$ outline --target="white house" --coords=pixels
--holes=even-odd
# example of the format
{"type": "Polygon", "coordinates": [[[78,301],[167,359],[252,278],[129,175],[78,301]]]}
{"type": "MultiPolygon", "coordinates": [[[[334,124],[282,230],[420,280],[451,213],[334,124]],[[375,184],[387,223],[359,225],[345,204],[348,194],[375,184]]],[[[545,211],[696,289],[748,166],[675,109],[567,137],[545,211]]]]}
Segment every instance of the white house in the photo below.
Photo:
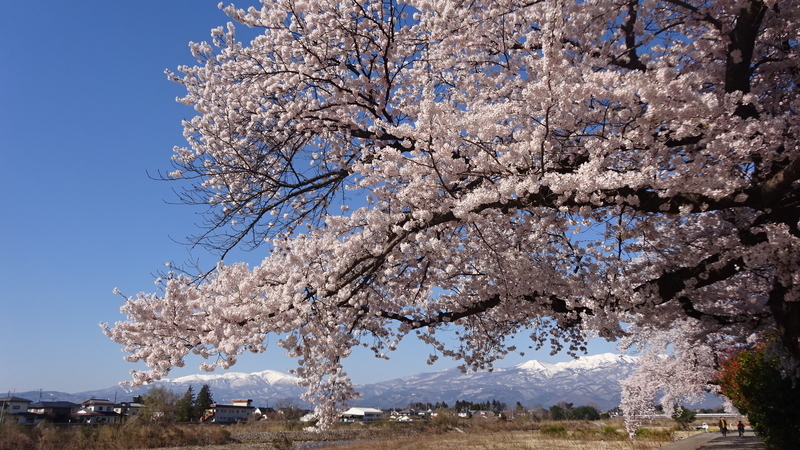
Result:
{"type": "Polygon", "coordinates": [[[140,414],[146,407],[144,404],[133,402],[121,402],[120,404],[116,405],[113,410],[117,413],[123,416],[132,416],[140,414]]]}
{"type": "Polygon", "coordinates": [[[28,405],[33,401],[22,398],[13,396],[8,396],[6,397],[0,397],[0,423],[7,421],[12,422],[25,423],[28,410],[28,405]]]}
{"type": "Polygon", "coordinates": [[[114,411],[116,405],[112,402],[106,399],[93,399],[95,398],[81,402],[81,408],[74,415],[80,422],[87,423],[117,423],[121,422],[121,415],[114,411]]]}
{"type": "Polygon", "coordinates": [[[382,419],[383,411],[373,408],[353,407],[342,413],[340,416],[343,422],[372,422],[382,419]]]}
{"type": "Polygon", "coordinates": [[[201,421],[203,422],[224,423],[234,423],[248,420],[255,415],[256,409],[251,406],[252,399],[236,399],[232,401],[233,405],[227,405],[213,404],[206,411],[201,421]]]}

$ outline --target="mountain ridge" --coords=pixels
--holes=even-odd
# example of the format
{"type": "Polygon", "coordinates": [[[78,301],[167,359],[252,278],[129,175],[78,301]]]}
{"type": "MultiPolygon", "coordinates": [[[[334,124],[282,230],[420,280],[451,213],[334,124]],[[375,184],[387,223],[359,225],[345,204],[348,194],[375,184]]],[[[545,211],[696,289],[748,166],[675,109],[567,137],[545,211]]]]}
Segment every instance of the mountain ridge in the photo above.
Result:
{"type": "MultiPolygon", "coordinates": [[[[583,356],[572,361],[549,363],[533,359],[520,364],[487,372],[462,372],[456,367],[435,372],[421,373],[354,387],[364,395],[350,402],[355,405],[382,407],[403,406],[416,401],[454,404],[456,400],[483,401],[495,399],[508,404],[519,402],[526,406],[542,405],[547,406],[563,401],[580,405],[592,403],[606,410],[618,406],[621,396],[620,381],[632,373],[637,358],[612,353],[583,356]]],[[[248,373],[236,372],[195,374],[174,378],[167,378],[142,387],[118,386],[73,394],[54,391],[41,391],[42,400],[63,400],[79,402],[89,398],[106,398],[126,401],[144,393],[152,386],[160,386],[181,394],[192,385],[196,391],[204,384],[209,384],[214,399],[221,404],[236,398],[252,398],[257,406],[289,398],[302,406],[311,406],[298,398],[306,389],[299,386],[297,377],[273,370],[265,370],[260,372],[248,373]]],[[[40,394],[39,390],[14,394],[36,401],[40,394]]]]}

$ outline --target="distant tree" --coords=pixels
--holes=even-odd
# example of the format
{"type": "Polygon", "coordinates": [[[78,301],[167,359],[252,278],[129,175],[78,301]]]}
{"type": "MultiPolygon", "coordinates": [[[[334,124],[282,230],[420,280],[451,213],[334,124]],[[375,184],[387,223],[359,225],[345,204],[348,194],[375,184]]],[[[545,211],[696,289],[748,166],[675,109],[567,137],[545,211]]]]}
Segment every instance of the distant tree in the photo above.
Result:
{"type": "Polygon", "coordinates": [[[580,406],[573,408],[570,412],[573,420],[600,420],[600,413],[595,407],[586,405],[587,406],[580,406]]]}
{"type": "Polygon", "coordinates": [[[194,403],[193,412],[194,410],[193,416],[200,420],[204,415],[206,410],[209,409],[214,402],[213,399],[210,386],[208,384],[204,384],[198,393],[194,403]]]}
{"type": "Polygon", "coordinates": [[[531,420],[539,422],[545,420],[549,420],[550,418],[549,410],[541,404],[537,403],[532,406],[529,411],[529,416],[531,420]]]}
{"type": "Polygon", "coordinates": [[[138,395],[133,397],[132,402],[135,403],[144,404],[144,396],[142,395],[138,395]]]}
{"type": "Polygon", "coordinates": [[[177,403],[179,395],[163,387],[155,386],[157,387],[151,387],[143,397],[145,408],[142,414],[143,418],[152,422],[165,423],[170,423],[176,421],[177,415],[177,403]]]}
{"type": "Polygon", "coordinates": [[[192,385],[191,387],[190,385],[185,393],[177,402],[177,422],[191,422],[197,420],[198,418],[195,413],[194,405],[195,403],[195,398],[192,385]]]}
{"type": "Polygon", "coordinates": [[[678,423],[680,427],[684,429],[688,429],[690,424],[695,420],[696,416],[695,412],[681,405],[676,406],[672,415],[672,419],[678,423]]]}
{"type": "Polygon", "coordinates": [[[550,420],[573,420],[572,408],[573,410],[573,403],[569,403],[562,401],[550,407],[550,420]]]}
{"type": "Polygon", "coordinates": [[[698,413],[705,414],[711,414],[724,413],[725,411],[724,406],[719,406],[721,407],[711,408],[701,408],[697,410],[698,413]]]}
{"type": "Polygon", "coordinates": [[[428,402],[411,402],[413,403],[409,403],[408,408],[411,409],[421,411],[433,410],[434,409],[434,405],[428,402]]]}
{"type": "Polygon", "coordinates": [[[567,420],[567,411],[563,407],[556,405],[552,405],[549,410],[549,416],[551,420],[567,420]]]}
{"type": "Polygon", "coordinates": [[[303,410],[296,404],[295,400],[289,397],[279,399],[276,403],[275,409],[279,412],[279,417],[284,420],[291,421],[299,420],[303,415],[303,410]]]}
{"type": "Polygon", "coordinates": [[[501,402],[493,398],[490,404],[490,410],[495,412],[496,413],[502,412],[503,411],[507,408],[507,404],[503,402],[501,402]]]}
{"type": "Polygon", "coordinates": [[[722,392],[742,414],[746,415],[754,430],[762,437],[769,448],[784,450],[800,450],[800,383],[782,375],[780,369],[780,363],[776,355],[783,351],[780,347],[769,348],[780,344],[775,340],[769,340],[751,350],[743,350],[724,360],[717,380],[722,392]]]}

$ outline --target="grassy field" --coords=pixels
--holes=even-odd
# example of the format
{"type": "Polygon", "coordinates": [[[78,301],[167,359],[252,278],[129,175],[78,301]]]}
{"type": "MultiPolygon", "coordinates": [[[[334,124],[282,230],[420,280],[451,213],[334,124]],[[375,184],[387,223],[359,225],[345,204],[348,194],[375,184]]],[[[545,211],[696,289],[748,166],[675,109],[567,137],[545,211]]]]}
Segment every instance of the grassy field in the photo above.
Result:
{"type": "MultiPolygon", "coordinates": [[[[338,432],[362,430],[367,433],[356,439],[339,438],[331,442],[317,442],[308,446],[300,445],[305,438],[301,436],[288,436],[273,441],[274,447],[280,450],[302,448],[348,450],[391,450],[432,449],[475,450],[479,449],[584,450],[656,450],[674,441],[676,433],[673,428],[674,422],[650,423],[633,439],[629,439],[621,419],[615,419],[598,422],[517,422],[483,421],[478,419],[464,420],[446,418],[439,420],[434,420],[423,425],[413,424],[381,423],[368,426],[349,424],[338,427],[338,432]]],[[[232,437],[240,439],[250,436],[262,436],[257,427],[269,427],[275,424],[251,424],[232,430],[232,437]]],[[[256,443],[260,439],[254,439],[250,442],[256,443]]]]}
{"type": "Polygon", "coordinates": [[[638,439],[633,441],[627,439],[622,440],[556,438],[544,436],[536,432],[522,432],[504,432],[467,434],[453,433],[421,436],[405,439],[391,439],[375,441],[368,441],[346,444],[329,445],[315,448],[345,450],[394,450],[407,449],[432,450],[437,449],[450,450],[506,449],[515,450],[622,450],[656,450],[672,441],[638,439]]]}
{"type": "Polygon", "coordinates": [[[227,426],[136,423],[132,421],[123,425],[83,426],[58,426],[48,425],[28,427],[7,424],[0,426],[0,450],[71,450],[75,449],[118,450],[149,449],[200,450],[257,450],[322,449],[350,450],[451,449],[466,450],[477,449],[618,450],[655,450],[673,441],[676,432],[672,428],[673,423],[651,423],[633,439],[628,438],[621,420],[615,419],[598,422],[509,422],[443,417],[429,422],[408,424],[385,422],[370,425],[354,424],[340,424],[329,432],[320,433],[302,430],[302,423],[266,421],[227,426]]]}

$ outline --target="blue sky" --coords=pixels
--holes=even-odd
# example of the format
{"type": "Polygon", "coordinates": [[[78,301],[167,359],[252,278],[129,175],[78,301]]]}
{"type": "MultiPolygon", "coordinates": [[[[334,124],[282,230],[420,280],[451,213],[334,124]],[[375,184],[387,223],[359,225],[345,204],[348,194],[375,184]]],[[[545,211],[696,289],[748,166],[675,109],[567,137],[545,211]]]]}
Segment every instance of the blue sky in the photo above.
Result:
{"type": "MultiPolygon", "coordinates": [[[[107,387],[129,378],[129,369],[142,367],[123,361],[121,347],[104,336],[97,323],[124,319],[118,312],[123,299],[111,293],[115,286],[127,295],[154,290],[154,275],[169,261],[182,262],[192,257],[209,267],[214,258],[175,242],[192,233],[200,211],[188,206],[172,205],[174,184],[156,181],[147,176],[170,170],[172,146],[184,144],[180,120],[194,116],[193,110],[174,101],[182,92],[180,86],[167,80],[163,70],[194,62],[186,44],[207,39],[210,29],[229,21],[217,7],[217,0],[142,0],[135,2],[88,0],[0,1],[0,169],[0,193],[0,394],[40,389],[74,392],[107,387]]],[[[346,365],[355,383],[375,382],[420,372],[446,369],[458,364],[441,358],[433,367],[425,364],[429,348],[408,339],[389,361],[377,360],[365,352],[354,355],[346,365]]],[[[273,345],[266,354],[242,356],[233,371],[287,370],[295,365],[273,345]]],[[[535,358],[552,362],[570,359],[567,355],[550,356],[544,351],[497,362],[500,368],[535,358]]],[[[200,360],[190,359],[184,368],[172,372],[171,377],[197,373],[200,360]]],[[[257,252],[233,254],[229,259],[257,263],[263,255],[257,252]]],[[[592,354],[614,350],[614,344],[595,342],[590,348],[592,354]]]]}

